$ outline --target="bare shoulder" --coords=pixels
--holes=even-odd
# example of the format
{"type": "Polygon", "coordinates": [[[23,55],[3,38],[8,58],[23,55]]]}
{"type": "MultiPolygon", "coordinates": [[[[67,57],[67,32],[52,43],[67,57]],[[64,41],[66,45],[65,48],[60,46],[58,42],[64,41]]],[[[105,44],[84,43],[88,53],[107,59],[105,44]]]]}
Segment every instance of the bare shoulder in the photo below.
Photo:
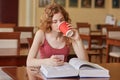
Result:
{"type": "Polygon", "coordinates": [[[44,37],[45,33],[41,30],[38,30],[35,35],[36,36],[41,38],[44,37]]]}
{"type": "Polygon", "coordinates": [[[44,32],[42,30],[38,30],[36,33],[36,34],[43,35],[44,35],[44,32]]]}
{"type": "Polygon", "coordinates": [[[41,30],[38,30],[35,35],[35,39],[38,40],[42,41],[43,42],[45,37],[45,33],[41,30]]]}

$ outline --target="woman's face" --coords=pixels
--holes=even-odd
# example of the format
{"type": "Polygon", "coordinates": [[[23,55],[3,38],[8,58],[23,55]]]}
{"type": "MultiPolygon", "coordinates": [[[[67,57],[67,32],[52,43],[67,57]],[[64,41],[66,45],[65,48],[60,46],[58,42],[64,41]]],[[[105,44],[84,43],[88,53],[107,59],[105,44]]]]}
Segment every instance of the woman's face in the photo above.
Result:
{"type": "Polygon", "coordinates": [[[62,13],[59,12],[55,14],[54,15],[52,19],[52,25],[51,26],[53,31],[55,31],[60,32],[58,27],[59,23],[62,23],[60,22],[65,21],[64,16],[63,17],[62,13]]]}

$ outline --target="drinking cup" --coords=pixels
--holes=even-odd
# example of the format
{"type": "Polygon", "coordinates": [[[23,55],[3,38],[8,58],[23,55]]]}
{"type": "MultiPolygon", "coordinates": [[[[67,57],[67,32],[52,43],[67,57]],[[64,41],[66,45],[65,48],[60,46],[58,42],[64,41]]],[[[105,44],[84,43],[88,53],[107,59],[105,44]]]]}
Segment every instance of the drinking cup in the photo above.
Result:
{"type": "Polygon", "coordinates": [[[70,24],[64,21],[62,22],[58,25],[59,30],[65,35],[65,36],[70,37],[73,35],[73,32],[70,27],[70,24]]]}

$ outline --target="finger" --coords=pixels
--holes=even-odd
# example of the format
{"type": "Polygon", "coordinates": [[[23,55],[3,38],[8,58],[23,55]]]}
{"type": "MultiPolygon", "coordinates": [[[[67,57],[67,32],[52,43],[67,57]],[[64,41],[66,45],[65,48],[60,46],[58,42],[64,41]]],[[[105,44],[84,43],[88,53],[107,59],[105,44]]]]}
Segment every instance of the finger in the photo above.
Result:
{"type": "Polygon", "coordinates": [[[59,63],[58,61],[57,66],[61,66],[65,64],[64,63],[63,61],[60,62],[59,63]]]}

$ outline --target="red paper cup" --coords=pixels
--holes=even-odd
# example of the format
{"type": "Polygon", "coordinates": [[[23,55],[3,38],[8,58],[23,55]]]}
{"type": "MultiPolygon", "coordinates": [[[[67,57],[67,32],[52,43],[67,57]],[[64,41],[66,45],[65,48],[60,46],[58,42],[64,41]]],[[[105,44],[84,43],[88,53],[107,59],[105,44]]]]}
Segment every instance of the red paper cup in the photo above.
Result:
{"type": "Polygon", "coordinates": [[[66,36],[71,37],[73,35],[73,31],[70,29],[69,25],[70,24],[64,21],[62,22],[58,25],[60,31],[66,36]]]}

